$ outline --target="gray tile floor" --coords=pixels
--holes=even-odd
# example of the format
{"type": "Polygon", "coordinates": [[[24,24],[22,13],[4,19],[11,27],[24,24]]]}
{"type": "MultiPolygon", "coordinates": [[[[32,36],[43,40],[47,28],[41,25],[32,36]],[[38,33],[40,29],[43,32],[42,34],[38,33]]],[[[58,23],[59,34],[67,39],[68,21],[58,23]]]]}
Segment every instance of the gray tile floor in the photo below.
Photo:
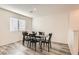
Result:
{"type": "Polygon", "coordinates": [[[17,42],[6,45],[2,46],[0,46],[0,55],[71,55],[68,45],[56,43],[54,42],[52,42],[52,49],[51,47],[50,52],[47,51],[47,47],[44,47],[42,53],[40,50],[38,46],[37,45],[37,49],[36,53],[33,47],[32,48],[26,47],[28,46],[23,46],[22,43],[22,41],[19,41],[17,42]]]}

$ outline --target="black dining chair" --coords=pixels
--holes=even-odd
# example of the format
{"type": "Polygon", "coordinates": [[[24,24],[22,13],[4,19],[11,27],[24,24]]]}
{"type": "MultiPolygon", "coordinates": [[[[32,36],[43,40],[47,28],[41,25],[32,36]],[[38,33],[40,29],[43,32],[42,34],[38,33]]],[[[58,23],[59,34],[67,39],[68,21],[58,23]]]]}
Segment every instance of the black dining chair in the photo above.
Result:
{"type": "Polygon", "coordinates": [[[28,47],[28,45],[30,40],[29,37],[29,33],[27,32],[22,32],[23,36],[23,46],[26,40],[27,44],[28,47]]]}
{"type": "Polygon", "coordinates": [[[48,43],[48,53],[51,46],[51,43],[52,33],[49,33],[49,35],[45,37],[46,38],[42,40],[41,43],[41,52],[42,50],[42,45],[45,44],[47,45],[48,43]]]}
{"type": "Polygon", "coordinates": [[[34,43],[35,52],[36,50],[37,42],[41,42],[38,40],[37,39],[35,34],[30,34],[30,47],[33,46],[34,43]],[[31,44],[32,44],[32,45],[31,46],[31,44]]]}
{"type": "MultiPolygon", "coordinates": [[[[44,36],[45,34],[45,32],[42,32],[40,31],[38,32],[40,36],[44,36]]],[[[43,38],[45,37],[41,38],[41,40],[45,39],[43,38]]],[[[45,46],[45,43],[42,45],[45,46]]]]}

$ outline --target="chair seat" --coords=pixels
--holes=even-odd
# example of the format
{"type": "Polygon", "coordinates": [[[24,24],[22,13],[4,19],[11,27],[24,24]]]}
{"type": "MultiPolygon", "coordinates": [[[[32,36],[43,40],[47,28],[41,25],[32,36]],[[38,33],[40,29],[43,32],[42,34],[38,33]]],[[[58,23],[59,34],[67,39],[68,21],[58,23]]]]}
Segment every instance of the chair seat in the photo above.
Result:
{"type": "Polygon", "coordinates": [[[39,40],[31,40],[31,42],[39,42],[39,40]]]}
{"type": "Polygon", "coordinates": [[[49,41],[47,40],[44,40],[40,42],[44,43],[49,43],[49,41]]]}

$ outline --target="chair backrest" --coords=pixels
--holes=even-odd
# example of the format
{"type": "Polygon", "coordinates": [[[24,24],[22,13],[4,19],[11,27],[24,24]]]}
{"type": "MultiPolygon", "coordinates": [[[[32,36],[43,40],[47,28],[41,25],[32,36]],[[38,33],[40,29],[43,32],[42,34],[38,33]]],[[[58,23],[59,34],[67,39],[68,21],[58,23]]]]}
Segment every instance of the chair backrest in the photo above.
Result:
{"type": "Polygon", "coordinates": [[[32,30],[32,34],[35,35],[38,33],[34,31],[33,32],[32,30]]]}
{"type": "Polygon", "coordinates": [[[52,35],[52,33],[49,33],[49,37],[48,41],[51,41],[52,35]]]}
{"type": "Polygon", "coordinates": [[[34,37],[36,35],[34,34],[29,34],[30,37],[34,37]]]}
{"type": "Polygon", "coordinates": [[[39,35],[44,35],[46,33],[42,32],[39,32],[39,35]]]}
{"type": "Polygon", "coordinates": [[[28,34],[28,32],[22,32],[23,36],[27,36],[28,34]]]}
{"type": "Polygon", "coordinates": [[[24,41],[25,39],[28,34],[28,32],[22,32],[23,38],[24,41]]]}

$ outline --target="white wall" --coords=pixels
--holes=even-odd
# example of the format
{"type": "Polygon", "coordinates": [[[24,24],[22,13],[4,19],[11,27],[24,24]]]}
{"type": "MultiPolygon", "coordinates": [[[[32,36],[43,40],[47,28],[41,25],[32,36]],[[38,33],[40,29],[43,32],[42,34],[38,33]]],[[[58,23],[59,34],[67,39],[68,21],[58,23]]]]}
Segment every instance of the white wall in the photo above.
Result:
{"type": "Polygon", "coordinates": [[[10,17],[14,17],[19,18],[26,20],[26,30],[29,30],[29,32],[32,28],[32,22],[31,18],[20,15],[6,10],[2,9],[0,9],[0,46],[3,45],[4,45],[15,42],[21,40],[22,40],[22,33],[20,32],[10,32],[10,22],[9,24],[10,20],[10,17]]]}
{"type": "Polygon", "coordinates": [[[48,33],[51,32],[54,33],[54,37],[51,39],[56,42],[64,43],[67,44],[67,34],[68,34],[68,22],[69,20],[68,20],[68,13],[61,13],[61,12],[60,13],[55,13],[50,15],[40,16],[39,17],[34,17],[34,19],[33,19],[33,30],[36,30],[36,31],[44,31],[45,33],[48,33]],[[54,39],[53,39],[54,38],[54,39]]]}

